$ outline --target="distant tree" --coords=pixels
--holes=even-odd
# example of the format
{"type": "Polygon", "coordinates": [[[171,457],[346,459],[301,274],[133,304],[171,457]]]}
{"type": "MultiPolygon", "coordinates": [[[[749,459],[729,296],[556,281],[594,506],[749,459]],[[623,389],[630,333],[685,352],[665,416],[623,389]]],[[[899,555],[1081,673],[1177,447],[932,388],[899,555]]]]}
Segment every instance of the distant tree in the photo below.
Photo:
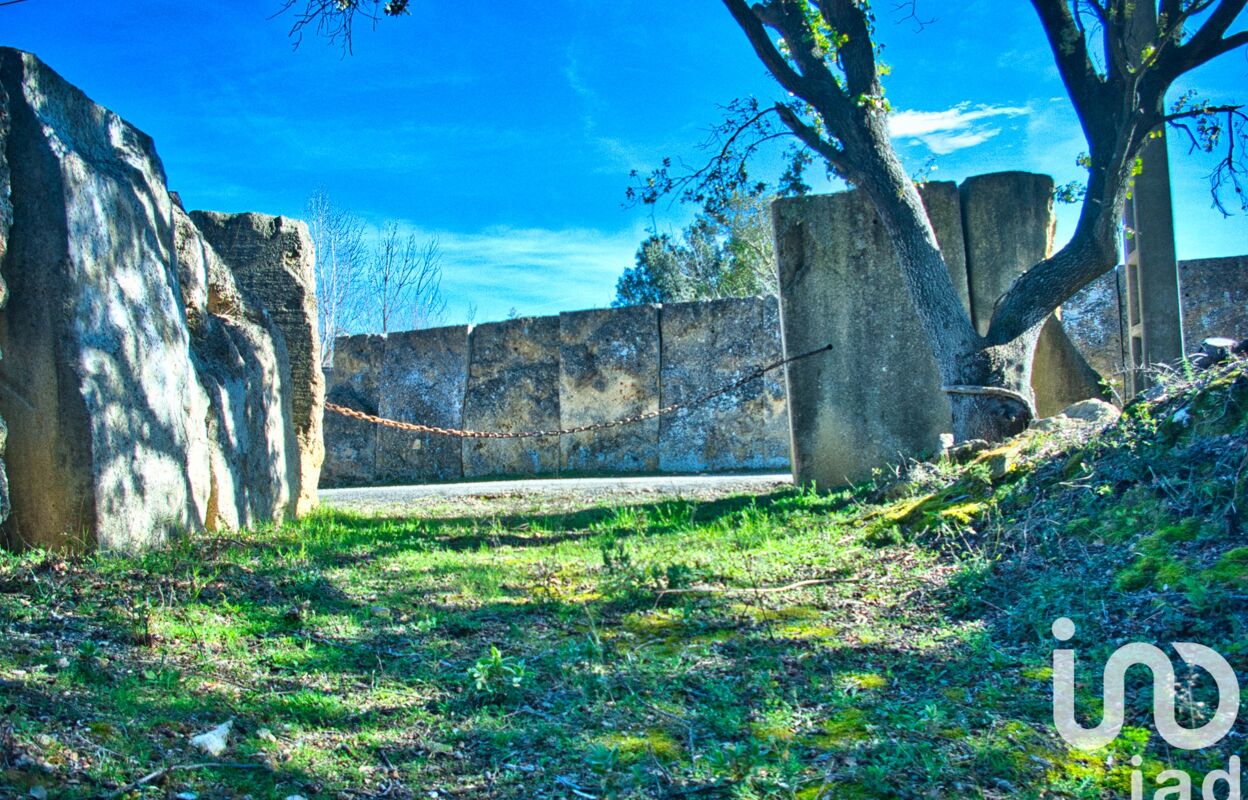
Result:
{"type": "Polygon", "coordinates": [[[437,240],[433,237],[418,245],[416,235],[403,236],[398,222],[392,221],[385,224],[380,233],[367,283],[368,289],[367,300],[376,330],[383,334],[389,333],[395,324],[406,325],[413,329],[425,328],[443,319],[447,303],[441,292],[441,255],[437,240]]]}
{"type": "Polygon", "coordinates": [[[310,196],[307,206],[307,219],[316,254],[315,272],[322,364],[327,367],[332,365],[335,339],[355,329],[364,313],[363,294],[367,264],[364,239],[365,225],[361,219],[339,207],[322,191],[310,196]]]}
{"type": "Polygon", "coordinates": [[[617,282],[615,306],[772,294],[776,293],[776,270],[770,223],[769,207],[772,197],[764,192],[739,192],[712,210],[704,210],[676,241],[667,235],[651,235],[638,249],[634,266],[627,269],[617,282]]]}

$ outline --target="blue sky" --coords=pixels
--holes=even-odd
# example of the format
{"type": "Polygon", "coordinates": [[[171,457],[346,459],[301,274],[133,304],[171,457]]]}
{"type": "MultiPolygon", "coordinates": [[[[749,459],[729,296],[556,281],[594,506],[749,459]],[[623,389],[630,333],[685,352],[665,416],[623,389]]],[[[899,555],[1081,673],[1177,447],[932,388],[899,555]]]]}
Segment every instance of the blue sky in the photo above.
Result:
{"type": "MultiPolygon", "coordinates": [[[[650,220],[649,210],[621,207],[630,169],[647,170],[668,154],[692,161],[722,106],[738,96],[775,97],[775,88],[719,1],[555,0],[466,4],[413,0],[414,15],[357,29],[353,56],[310,36],[294,50],[279,0],[178,1],[29,0],[0,10],[0,43],[33,51],[90,95],[154,137],[171,182],[188,207],[301,216],[309,194],[319,189],[374,224],[391,218],[442,243],[450,321],[460,321],[474,302],[478,321],[501,318],[513,307],[527,315],[607,305],[650,220]]],[[[936,155],[935,179],[958,180],[972,174],[1008,169],[1048,172],[1061,182],[1082,177],[1073,160],[1085,148],[1029,3],[967,0],[925,4],[937,21],[922,31],[890,19],[884,3],[880,33],[893,74],[887,83],[900,151],[915,171],[936,155]]],[[[1205,178],[1212,166],[1172,140],[1178,244],[1182,259],[1248,253],[1248,217],[1223,218],[1211,208],[1205,178]]],[[[1248,57],[1241,50],[1184,81],[1216,100],[1248,101],[1248,57]]],[[[677,227],[687,219],[688,209],[660,209],[659,227],[677,227]]],[[[1074,210],[1060,211],[1059,239],[1070,232],[1074,210]]]]}

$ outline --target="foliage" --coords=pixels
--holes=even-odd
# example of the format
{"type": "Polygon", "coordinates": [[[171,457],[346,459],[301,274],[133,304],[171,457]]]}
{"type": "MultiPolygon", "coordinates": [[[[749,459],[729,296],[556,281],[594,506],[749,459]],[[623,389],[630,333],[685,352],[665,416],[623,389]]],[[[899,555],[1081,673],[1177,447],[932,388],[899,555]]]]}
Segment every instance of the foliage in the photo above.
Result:
{"type": "Polygon", "coordinates": [[[522,686],[525,678],[525,666],[523,661],[509,656],[503,656],[497,647],[491,645],[489,654],[477,660],[468,672],[474,683],[475,689],[482,694],[497,697],[503,697],[511,694],[522,686]]]}
{"type": "Polygon", "coordinates": [[[617,283],[614,306],[687,301],[771,294],[776,293],[776,272],[768,206],[771,197],[763,194],[747,195],[737,194],[726,199],[724,207],[715,213],[705,209],[682,233],[679,242],[666,235],[652,235],[638,249],[635,266],[626,270],[617,283]]]}

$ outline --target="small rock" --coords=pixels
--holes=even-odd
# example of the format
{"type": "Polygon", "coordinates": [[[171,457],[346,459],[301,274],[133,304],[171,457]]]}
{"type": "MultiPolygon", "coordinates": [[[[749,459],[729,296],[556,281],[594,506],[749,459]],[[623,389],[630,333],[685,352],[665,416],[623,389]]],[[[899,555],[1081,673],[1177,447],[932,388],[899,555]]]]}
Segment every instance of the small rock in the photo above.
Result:
{"type": "Polygon", "coordinates": [[[1093,398],[1073,404],[1063,411],[1063,415],[1068,418],[1101,426],[1108,425],[1116,422],[1121,415],[1121,411],[1115,406],[1105,401],[1093,398]]]}
{"type": "Polygon", "coordinates": [[[372,605],[369,609],[370,613],[375,617],[384,618],[388,619],[393,615],[390,609],[384,606],[378,605],[372,605]]]}
{"type": "Polygon", "coordinates": [[[957,464],[963,464],[972,460],[975,456],[991,447],[990,443],[981,439],[973,439],[962,443],[948,450],[947,455],[950,462],[957,464]]]}
{"type": "Polygon", "coordinates": [[[233,720],[229,720],[213,729],[204,733],[191,737],[190,744],[200,749],[214,757],[220,756],[227,748],[229,734],[232,728],[233,720]]]}
{"type": "Polygon", "coordinates": [[[55,663],[57,668],[63,670],[69,668],[71,663],[69,659],[65,656],[61,656],[55,663]]]}
{"type": "Polygon", "coordinates": [[[182,792],[174,795],[174,800],[198,800],[198,796],[196,793],[187,791],[188,792],[182,792]]]}
{"type": "Polygon", "coordinates": [[[1191,414],[1188,407],[1183,407],[1174,413],[1171,418],[1171,423],[1181,426],[1185,426],[1190,422],[1191,414]]]}
{"type": "Polygon", "coordinates": [[[285,800],[308,800],[302,795],[294,794],[286,797],[285,800]]]}
{"type": "Polygon", "coordinates": [[[36,785],[29,790],[29,796],[35,800],[47,800],[48,796],[48,792],[47,789],[40,785],[36,785]]]}
{"type": "Polygon", "coordinates": [[[261,728],[256,731],[255,736],[264,741],[271,742],[275,742],[276,738],[272,732],[267,728],[261,728]]]}
{"type": "Polygon", "coordinates": [[[1028,427],[1032,430],[1047,433],[1061,431],[1069,427],[1072,423],[1071,419],[1063,414],[1059,414],[1054,416],[1033,420],[1028,427]]]}

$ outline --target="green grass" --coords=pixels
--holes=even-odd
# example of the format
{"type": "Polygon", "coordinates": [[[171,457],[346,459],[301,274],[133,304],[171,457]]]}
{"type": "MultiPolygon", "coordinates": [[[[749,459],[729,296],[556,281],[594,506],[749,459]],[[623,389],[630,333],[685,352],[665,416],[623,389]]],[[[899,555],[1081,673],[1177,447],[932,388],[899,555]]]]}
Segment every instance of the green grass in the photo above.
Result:
{"type": "MultiPolygon", "coordinates": [[[[400,517],[365,517],[329,511],[278,529],[189,538],[143,557],[68,558],[46,553],[0,556],[0,797],[43,786],[55,797],[99,797],[164,766],[213,761],[189,747],[188,738],[232,718],[230,749],[220,760],[237,766],[174,772],[132,796],[269,797],[649,797],[798,798],[1127,796],[1127,758],[1141,752],[1149,775],[1168,767],[1207,770],[1230,754],[1173,752],[1153,735],[1146,676],[1136,675],[1128,731],[1102,753],[1073,752],[1056,737],[1051,720],[1050,624],[1061,615],[1076,620],[1084,709],[1099,714],[1097,665],[1122,641],[1198,641],[1245,669],[1248,562],[1243,535],[1247,381],[1238,365],[1174,390],[1161,405],[1136,407],[1123,423],[1094,440],[1033,434],[972,464],[913,467],[900,485],[881,482],[828,496],[799,490],[697,501],[667,498],[625,507],[545,506],[523,498],[429,504],[400,517]],[[1181,429],[1170,421],[1186,405],[1198,416],[1181,429]]],[[[1181,694],[1180,720],[1199,720],[1210,687],[1193,679],[1181,694]]]]}

